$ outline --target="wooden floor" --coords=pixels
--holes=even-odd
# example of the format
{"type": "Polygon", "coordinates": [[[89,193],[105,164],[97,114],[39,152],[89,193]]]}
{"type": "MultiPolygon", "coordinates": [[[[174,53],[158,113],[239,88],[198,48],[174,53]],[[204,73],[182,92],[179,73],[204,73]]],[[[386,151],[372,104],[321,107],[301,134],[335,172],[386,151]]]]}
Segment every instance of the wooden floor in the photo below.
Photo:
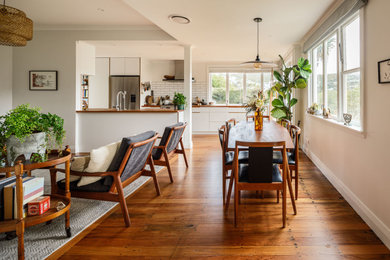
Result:
{"type": "Polygon", "coordinates": [[[61,259],[84,259],[91,258],[98,259],[113,258],[136,259],[202,258],[207,257],[215,259],[358,259],[390,259],[390,252],[306,156],[302,152],[301,157],[300,197],[297,203],[298,215],[293,216],[290,201],[288,207],[287,227],[282,230],[281,205],[275,203],[274,193],[266,193],[268,198],[262,199],[255,198],[255,193],[243,193],[241,217],[238,228],[233,227],[233,203],[226,214],[222,207],[221,184],[221,154],[217,136],[194,136],[194,149],[188,153],[190,168],[186,170],[182,157],[175,161],[173,167],[175,182],[170,184],[166,170],[158,175],[162,195],[157,198],[152,181],[127,200],[132,224],[130,228],[125,228],[120,210],[118,209],[63,255],[61,259]]]}

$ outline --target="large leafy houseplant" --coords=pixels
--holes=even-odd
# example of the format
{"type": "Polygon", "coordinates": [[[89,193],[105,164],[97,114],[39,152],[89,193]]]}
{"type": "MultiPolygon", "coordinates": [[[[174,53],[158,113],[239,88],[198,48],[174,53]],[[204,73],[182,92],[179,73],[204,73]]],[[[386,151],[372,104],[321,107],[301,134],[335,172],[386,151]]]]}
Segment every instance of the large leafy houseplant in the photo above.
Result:
{"type": "Polygon", "coordinates": [[[287,67],[283,58],[279,55],[282,63],[282,67],[281,72],[277,71],[274,71],[274,76],[278,82],[271,89],[278,94],[278,97],[272,101],[273,110],[271,110],[271,114],[274,118],[281,119],[286,119],[291,120],[293,115],[292,110],[293,106],[297,104],[298,100],[292,97],[293,89],[302,89],[307,87],[307,82],[309,78],[312,71],[308,60],[303,58],[299,59],[297,64],[290,67],[287,67]]]}
{"type": "MultiPolygon", "coordinates": [[[[11,148],[6,145],[10,138],[15,138],[23,144],[27,138],[34,134],[43,132],[45,133],[46,143],[45,149],[49,150],[54,147],[61,148],[65,136],[65,132],[63,128],[64,120],[57,115],[49,113],[45,114],[40,112],[40,108],[36,107],[30,107],[29,104],[23,104],[10,111],[6,114],[0,117],[0,160],[4,160],[6,153],[10,153],[11,148]]],[[[45,158],[35,158],[38,160],[42,160],[45,158]]]]}

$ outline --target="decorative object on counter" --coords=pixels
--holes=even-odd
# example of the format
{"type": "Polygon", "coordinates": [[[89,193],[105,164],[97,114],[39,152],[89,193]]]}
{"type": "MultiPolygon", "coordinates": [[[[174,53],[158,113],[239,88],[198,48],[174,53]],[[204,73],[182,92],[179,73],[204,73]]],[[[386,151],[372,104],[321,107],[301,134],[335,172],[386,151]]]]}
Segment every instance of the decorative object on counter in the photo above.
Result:
{"type": "Polygon", "coordinates": [[[259,25],[261,21],[262,23],[262,18],[258,17],[257,17],[252,20],[257,23],[257,54],[255,60],[250,61],[242,63],[241,65],[246,65],[251,64],[255,69],[259,69],[265,65],[268,67],[276,67],[277,65],[272,62],[264,61],[262,61],[259,57],[259,25]]]}
{"type": "Polygon", "coordinates": [[[390,59],[386,59],[388,60],[379,61],[378,64],[378,80],[379,84],[390,83],[390,59]]]}
{"type": "Polygon", "coordinates": [[[323,111],[323,118],[328,119],[330,115],[330,109],[329,108],[325,108],[324,106],[323,111]]]}
{"type": "Polygon", "coordinates": [[[207,105],[207,103],[203,98],[202,101],[199,97],[195,97],[194,101],[195,100],[196,101],[192,104],[195,105],[199,105],[197,106],[203,105],[207,105]]]}
{"type": "Polygon", "coordinates": [[[176,108],[179,110],[184,110],[186,103],[187,105],[186,98],[182,93],[179,93],[175,92],[173,100],[173,104],[178,107],[176,108]]]}
{"type": "Polygon", "coordinates": [[[350,123],[352,119],[352,114],[344,113],[343,112],[344,125],[349,126],[350,126],[350,123]]]}
{"type": "Polygon", "coordinates": [[[274,71],[274,76],[278,82],[272,87],[272,91],[279,93],[277,98],[272,101],[273,110],[272,108],[271,114],[274,118],[281,119],[286,119],[291,121],[293,114],[292,107],[297,104],[298,100],[296,98],[292,98],[293,94],[293,89],[301,89],[306,88],[308,79],[312,71],[308,60],[303,58],[299,58],[298,63],[290,67],[287,67],[284,60],[280,54],[279,56],[282,63],[282,68],[281,73],[274,71]]]}
{"type": "Polygon", "coordinates": [[[89,108],[88,104],[86,100],[83,100],[82,103],[82,110],[85,110],[83,111],[88,110],[88,106],[89,108]]]}
{"type": "Polygon", "coordinates": [[[175,76],[169,75],[164,75],[164,79],[167,80],[175,80],[175,76]]]}
{"type": "Polygon", "coordinates": [[[313,103],[307,110],[307,113],[314,115],[318,113],[318,109],[319,107],[317,103],[313,103]]]}
{"type": "Polygon", "coordinates": [[[58,71],[54,70],[33,70],[29,71],[29,90],[34,91],[54,91],[58,90],[58,85],[57,87],[58,82],[57,79],[58,71]]]}
{"type": "Polygon", "coordinates": [[[65,132],[63,128],[64,120],[57,115],[49,113],[45,114],[40,112],[40,107],[31,108],[28,103],[19,106],[0,117],[0,149],[2,152],[0,155],[0,164],[4,164],[6,155],[8,165],[12,166],[16,158],[20,155],[24,155],[25,159],[37,162],[46,161],[49,150],[54,147],[61,147],[65,136],[65,132]]]}
{"type": "Polygon", "coordinates": [[[266,109],[266,98],[263,92],[263,90],[260,90],[257,97],[253,99],[246,104],[244,104],[247,114],[251,112],[254,112],[254,116],[255,128],[256,131],[261,131],[263,128],[263,114],[266,109]]]}
{"type": "Polygon", "coordinates": [[[209,105],[215,105],[215,101],[211,101],[210,100],[209,105]]]}
{"type": "Polygon", "coordinates": [[[12,7],[5,5],[5,0],[0,7],[0,45],[11,46],[26,46],[27,42],[28,41],[32,40],[33,34],[33,21],[25,16],[27,15],[22,11],[12,7]]]}
{"type": "Polygon", "coordinates": [[[153,103],[153,97],[149,95],[145,97],[145,103],[148,105],[152,105],[153,103]]]}

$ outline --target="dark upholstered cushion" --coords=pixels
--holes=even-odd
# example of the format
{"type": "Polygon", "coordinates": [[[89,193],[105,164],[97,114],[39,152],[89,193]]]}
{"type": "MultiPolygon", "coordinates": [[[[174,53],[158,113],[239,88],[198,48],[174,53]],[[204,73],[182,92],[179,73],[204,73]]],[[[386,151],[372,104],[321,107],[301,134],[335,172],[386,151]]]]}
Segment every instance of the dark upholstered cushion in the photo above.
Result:
{"type": "MultiPolygon", "coordinates": [[[[248,164],[240,164],[239,169],[239,182],[248,182],[249,180],[249,168],[248,164]]],[[[282,182],[282,177],[279,168],[277,164],[274,164],[272,168],[272,182],[282,182]]],[[[261,172],[258,173],[261,174],[261,172]]]]}
{"type": "MultiPolygon", "coordinates": [[[[248,161],[249,154],[248,151],[240,151],[239,154],[239,158],[238,156],[239,163],[247,163],[248,161]]],[[[227,165],[231,165],[233,163],[234,157],[234,152],[232,151],[230,151],[225,153],[225,164],[227,165]]]]}
{"type": "MultiPolygon", "coordinates": [[[[175,149],[177,147],[178,143],[179,142],[182,135],[183,129],[180,129],[172,134],[172,136],[170,142],[167,147],[167,151],[168,153],[175,149]]],[[[185,123],[180,122],[179,123],[169,126],[166,127],[163,134],[159,144],[158,146],[165,146],[168,140],[171,130],[175,127],[181,126],[185,123]]],[[[152,153],[153,159],[156,160],[160,159],[163,153],[163,149],[154,149],[152,153]]]]}
{"type": "MultiPolygon", "coordinates": [[[[111,176],[107,176],[96,182],[82,186],[78,187],[77,184],[80,181],[78,180],[77,180],[70,182],[70,190],[73,191],[77,191],[96,192],[108,192],[111,186],[112,185],[105,185],[105,179],[109,177],[111,180],[111,184],[112,182],[112,178],[111,176]]],[[[62,180],[57,182],[58,188],[62,190],[65,190],[65,184],[64,180],[62,180]]]]}
{"type": "Polygon", "coordinates": [[[131,144],[142,141],[146,140],[153,137],[156,133],[153,131],[148,131],[134,136],[123,138],[120,147],[116,153],[107,171],[117,171],[119,168],[128,149],[131,144]]]}
{"type": "MultiPolygon", "coordinates": [[[[274,151],[273,154],[273,163],[279,164],[283,164],[283,159],[282,152],[280,151],[274,151]]],[[[289,165],[295,165],[295,160],[293,158],[293,154],[291,152],[287,152],[288,162],[289,165]]]]}

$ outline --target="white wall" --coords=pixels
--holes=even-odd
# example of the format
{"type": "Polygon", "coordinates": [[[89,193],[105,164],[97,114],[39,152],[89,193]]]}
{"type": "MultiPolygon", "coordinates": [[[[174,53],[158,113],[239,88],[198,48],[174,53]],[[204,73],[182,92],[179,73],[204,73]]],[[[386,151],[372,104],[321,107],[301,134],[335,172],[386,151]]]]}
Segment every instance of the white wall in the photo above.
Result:
{"type": "Polygon", "coordinates": [[[13,107],[25,103],[29,103],[36,106],[40,106],[44,112],[49,112],[57,114],[64,118],[65,122],[66,138],[65,143],[70,145],[74,149],[75,141],[75,119],[76,97],[76,41],[83,40],[173,40],[173,38],[161,30],[150,30],[146,31],[134,30],[122,31],[118,30],[106,31],[93,30],[89,31],[84,30],[76,31],[65,30],[61,31],[35,31],[33,40],[29,42],[26,47],[13,49],[13,107]],[[58,70],[58,91],[28,91],[28,71],[31,70],[58,70]]]}
{"type": "Polygon", "coordinates": [[[365,112],[365,135],[358,134],[344,128],[314,117],[306,115],[304,131],[305,135],[305,149],[313,160],[360,215],[371,227],[387,246],[390,247],[390,168],[388,164],[390,141],[390,124],[389,107],[390,85],[379,85],[377,77],[377,62],[385,59],[390,58],[390,50],[389,45],[390,35],[384,31],[385,26],[389,24],[388,15],[390,8],[390,1],[386,0],[370,1],[364,11],[364,44],[365,48],[364,77],[363,85],[365,94],[365,112]]]}
{"type": "Polygon", "coordinates": [[[109,104],[109,64],[109,58],[98,58],[94,59],[96,63],[95,70],[95,75],[89,76],[89,108],[108,108],[109,104]]]}
{"type": "Polygon", "coordinates": [[[5,114],[8,110],[12,109],[12,47],[4,46],[0,46],[0,115],[5,114]]]}

